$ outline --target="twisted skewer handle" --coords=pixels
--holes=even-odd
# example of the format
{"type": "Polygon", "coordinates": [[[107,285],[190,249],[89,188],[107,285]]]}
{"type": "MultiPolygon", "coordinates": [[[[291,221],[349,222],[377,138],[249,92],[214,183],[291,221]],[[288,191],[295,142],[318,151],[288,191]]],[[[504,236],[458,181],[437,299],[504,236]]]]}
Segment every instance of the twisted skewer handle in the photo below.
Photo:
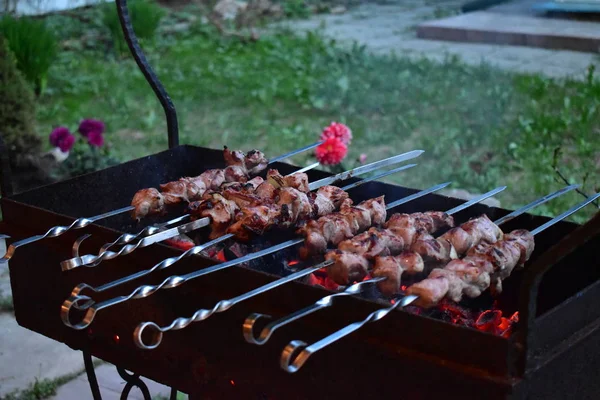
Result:
{"type": "Polygon", "coordinates": [[[305,342],[298,340],[291,341],[283,350],[280,360],[280,366],[286,371],[290,373],[295,373],[301,368],[312,354],[324,348],[346,336],[356,331],[369,323],[375,322],[383,318],[398,307],[405,307],[416,300],[418,296],[410,295],[401,298],[395,299],[395,303],[392,306],[378,310],[370,314],[362,321],[353,323],[316,342],[309,346],[305,342]]]}
{"type": "Polygon", "coordinates": [[[312,267],[289,275],[233,298],[219,301],[212,309],[200,309],[188,318],[176,318],[169,326],[161,327],[152,322],[146,322],[139,325],[134,332],[134,341],[139,348],[146,349],[153,349],[159,346],[162,340],[163,333],[172,330],[180,330],[185,328],[194,322],[198,322],[206,320],[216,313],[220,313],[226,311],[235,305],[239,303],[283,285],[287,283],[310,274],[334,263],[331,261],[325,261],[312,267]],[[143,340],[143,336],[144,330],[150,328],[151,330],[151,340],[149,344],[143,340]]]}
{"type": "Polygon", "coordinates": [[[60,236],[71,230],[77,229],[81,229],[101,219],[107,218],[133,209],[133,207],[129,206],[123,208],[92,217],[88,218],[79,218],[74,221],[68,226],[56,226],[48,230],[45,234],[33,236],[11,244],[7,250],[6,254],[0,259],[0,261],[7,261],[12,258],[17,248],[27,245],[46,238],[52,238],[60,236]]]}
{"type": "MultiPolygon", "coordinates": [[[[190,217],[191,215],[187,214],[159,224],[145,227],[145,228],[136,234],[124,233],[115,240],[105,244],[100,248],[99,255],[114,246],[128,244],[135,240],[156,234],[166,227],[180,222],[190,217]]],[[[75,242],[73,246],[73,257],[80,257],[79,252],[80,244],[90,235],[84,235],[75,242]]]]}
{"type": "Polygon", "coordinates": [[[258,320],[265,318],[271,318],[271,316],[266,314],[254,313],[247,317],[243,325],[243,334],[246,341],[253,344],[262,345],[266,343],[277,329],[290,323],[298,320],[319,310],[332,306],[335,298],[355,295],[361,293],[367,285],[383,281],[387,277],[379,277],[356,283],[348,287],[342,292],[326,296],[311,305],[273,322],[265,326],[261,331],[257,338],[254,334],[254,327],[258,320]]]}
{"type": "Polygon", "coordinates": [[[104,260],[109,260],[120,256],[129,254],[139,248],[146,247],[174,236],[192,231],[207,226],[211,220],[207,217],[195,221],[154,234],[143,239],[134,244],[128,244],[122,247],[119,251],[115,252],[108,250],[101,252],[98,256],[90,255],[85,255],[81,257],[77,257],[61,262],[61,267],[64,272],[81,266],[90,267],[94,267],[98,265],[104,260]]]}
{"type": "MultiPolygon", "coordinates": [[[[129,295],[116,297],[96,304],[88,309],[82,321],[75,323],[71,322],[72,317],[70,313],[73,308],[84,308],[83,304],[89,304],[92,298],[80,294],[85,288],[96,292],[100,289],[105,290],[109,287],[115,287],[118,281],[112,282],[100,288],[94,288],[86,284],[81,284],[75,287],[71,295],[63,304],[61,308],[61,318],[64,324],[75,329],[84,329],[90,325],[98,311],[132,299],[139,299],[148,297],[160,290],[174,288],[194,279],[232,266],[241,264],[298,244],[303,242],[303,239],[293,239],[248,255],[204,269],[192,272],[182,276],[170,276],[157,285],[143,285],[132,291],[129,295]]],[[[146,275],[156,270],[165,269],[184,258],[199,254],[214,243],[209,242],[203,245],[196,246],[175,257],[168,258],[157,264],[149,270],[142,271],[138,274],[146,275]]],[[[129,280],[134,279],[130,276],[125,278],[129,280]]]]}

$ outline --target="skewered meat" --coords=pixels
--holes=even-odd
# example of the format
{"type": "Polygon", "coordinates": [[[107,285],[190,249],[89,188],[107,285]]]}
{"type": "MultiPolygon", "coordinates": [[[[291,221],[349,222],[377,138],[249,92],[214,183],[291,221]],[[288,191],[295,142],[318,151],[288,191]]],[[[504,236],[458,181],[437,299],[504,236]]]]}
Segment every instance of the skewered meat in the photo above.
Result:
{"type": "Polygon", "coordinates": [[[151,188],[147,189],[143,189],[135,193],[132,202],[134,209],[132,212],[132,217],[138,220],[149,214],[153,214],[162,212],[164,207],[164,199],[161,193],[156,188],[151,188]]]}
{"type": "MultiPolygon", "coordinates": [[[[393,214],[385,225],[385,229],[372,228],[368,231],[341,242],[336,250],[328,252],[324,258],[335,261],[328,269],[328,275],[332,280],[341,285],[347,285],[354,281],[362,280],[367,274],[373,259],[379,256],[396,255],[402,251],[407,250],[416,244],[430,257],[441,257],[452,252],[449,244],[445,246],[437,243],[428,232],[437,230],[444,226],[453,226],[454,220],[444,212],[433,212],[406,214],[393,214]]],[[[396,271],[396,274],[399,278],[403,271],[396,271]]],[[[419,262],[423,265],[423,260],[419,258],[419,262]]],[[[391,270],[387,267],[387,271],[391,270]]]]}
{"type": "Polygon", "coordinates": [[[350,201],[345,201],[341,206],[339,212],[326,215],[321,217],[317,220],[311,220],[296,232],[305,237],[304,245],[300,250],[300,256],[304,259],[312,255],[325,253],[328,244],[337,245],[342,241],[351,237],[357,233],[365,230],[371,226],[379,226],[385,222],[386,214],[384,195],[376,198],[365,200],[356,206],[352,206],[350,201]]]}
{"type": "Polygon", "coordinates": [[[212,229],[209,237],[211,240],[221,236],[225,233],[230,224],[232,218],[240,209],[235,202],[227,199],[221,194],[217,192],[211,192],[206,200],[192,203],[188,206],[192,208],[194,215],[199,215],[202,217],[209,217],[211,221],[211,225],[212,229]]]}
{"type": "Polygon", "coordinates": [[[333,260],[334,264],[330,265],[327,271],[330,278],[338,284],[347,285],[348,283],[361,280],[367,275],[371,259],[378,255],[383,255],[396,254],[402,250],[404,242],[389,230],[373,227],[367,231],[355,236],[351,239],[345,240],[338,245],[338,249],[327,253],[325,257],[328,260],[333,260]]]}
{"type": "Polygon", "coordinates": [[[275,188],[290,187],[306,193],[310,191],[309,187],[309,183],[308,176],[304,173],[297,173],[284,176],[280,174],[278,170],[274,169],[270,169],[267,174],[267,182],[275,188]]]}
{"type": "Polygon", "coordinates": [[[253,150],[245,154],[240,151],[231,151],[226,147],[224,147],[224,157],[228,167],[225,168],[224,172],[225,180],[228,182],[245,182],[248,178],[249,175],[254,175],[265,169],[268,163],[263,153],[257,150],[253,150]]]}
{"type": "Polygon", "coordinates": [[[252,233],[261,234],[274,226],[288,227],[300,224],[304,221],[319,216],[323,212],[334,212],[348,198],[348,194],[340,188],[331,186],[325,186],[318,189],[317,193],[308,195],[293,188],[283,188],[276,191],[275,203],[264,202],[248,207],[243,207],[241,213],[236,216],[236,222],[230,226],[227,232],[235,235],[238,240],[248,240],[252,233]],[[318,208],[317,204],[327,204],[327,207],[318,208]]]}
{"type": "Polygon", "coordinates": [[[472,247],[481,242],[487,242],[492,243],[503,238],[502,230],[485,215],[480,216],[482,217],[475,218],[465,223],[458,227],[452,229],[445,233],[441,238],[449,241],[453,246],[459,256],[463,255],[472,247]]]}
{"type": "Polygon", "coordinates": [[[175,181],[160,185],[160,189],[164,198],[164,204],[167,205],[175,204],[183,201],[188,202],[199,199],[207,190],[219,188],[224,182],[224,174],[222,170],[215,169],[208,170],[196,177],[185,177],[175,181]]]}
{"type": "Polygon", "coordinates": [[[385,277],[388,278],[378,283],[379,290],[385,295],[389,295],[398,292],[400,288],[402,275],[405,271],[410,274],[415,274],[423,272],[424,268],[424,263],[422,258],[418,253],[407,251],[395,256],[386,256],[376,257],[372,273],[372,277],[385,277]]]}
{"type": "MultiPolygon", "coordinates": [[[[502,230],[485,215],[469,220],[460,226],[452,229],[437,239],[426,232],[414,233],[409,225],[403,230],[396,232],[404,236],[416,237],[410,247],[410,251],[414,253],[411,260],[419,265],[423,264],[430,268],[444,266],[479,243],[490,243],[495,242],[503,236],[502,230]]],[[[396,263],[397,271],[393,271],[391,266],[387,265],[385,269],[380,271],[374,271],[373,276],[389,276],[388,280],[377,283],[380,290],[386,297],[400,292],[401,281],[395,278],[401,277],[404,270],[415,270],[410,265],[396,263]]],[[[397,217],[393,226],[402,226],[406,217],[397,217]]]]}
{"type": "Polygon", "coordinates": [[[182,202],[189,202],[201,199],[207,191],[219,189],[225,182],[245,183],[250,175],[254,175],[266,168],[268,162],[261,152],[254,150],[245,154],[240,151],[230,151],[225,147],[224,157],[228,167],[222,170],[218,169],[208,170],[195,177],[184,177],[178,180],[160,185],[160,191],[149,188],[140,190],[135,194],[131,204],[134,208],[131,215],[138,220],[150,214],[160,213],[164,211],[164,206],[182,202]]]}
{"type": "Polygon", "coordinates": [[[532,234],[525,230],[515,230],[495,243],[483,243],[473,248],[465,258],[454,260],[442,269],[433,269],[428,278],[409,287],[406,293],[420,296],[415,303],[426,308],[436,305],[445,297],[457,302],[465,295],[469,297],[477,297],[491,285],[495,285],[503,279],[509,276],[513,269],[517,266],[522,266],[529,258],[534,248],[534,239],[532,234]]]}

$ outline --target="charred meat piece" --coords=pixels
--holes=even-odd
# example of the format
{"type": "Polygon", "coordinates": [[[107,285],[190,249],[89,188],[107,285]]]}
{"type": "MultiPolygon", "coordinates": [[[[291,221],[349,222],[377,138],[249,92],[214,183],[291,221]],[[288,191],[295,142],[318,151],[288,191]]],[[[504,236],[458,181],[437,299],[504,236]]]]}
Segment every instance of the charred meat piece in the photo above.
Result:
{"type": "Polygon", "coordinates": [[[504,236],[504,238],[494,243],[482,243],[472,249],[464,259],[453,260],[442,269],[433,269],[428,278],[409,287],[406,293],[420,296],[416,304],[426,307],[434,306],[445,297],[457,302],[465,295],[469,297],[477,297],[485,290],[491,286],[496,286],[497,291],[499,283],[509,275],[515,267],[522,265],[528,260],[534,248],[534,239],[530,232],[523,230],[516,230],[504,236]]]}
{"type": "Polygon", "coordinates": [[[305,192],[289,187],[285,187],[279,190],[277,204],[280,208],[280,226],[286,228],[296,225],[300,221],[307,220],[314,217],[314,212],[312,204],[305,192]]]}
{"type": "Polygon", "coordinates": [[[261,235],[274,224],[278,224],[280,213],[280,208],[273,204],[267,204],[263,205],[257,205],[243,208],[237,218],[237,221],[228,227],[227,232],[228,233],[235,235],[238,240],[246,241],[250,239],[253,234],[261,235]]]}
{"type": "Polygon", "coordinates": [[[211,240],[224,235],[231,222],[240,209],[234,201],[229,200],[218,192],[212,192],[209,198],[203,201],[191,203],[190,206],[190,211],[193,215],[201,217],[209,217],[211,222],[211,232],[209,237],[211,240]]]}
{"type": "Polygon", "coordinates": [[[240,151],[230,151],[226,146],[224,149],[224,158],[228,166],[224,171],[225,181],[230,182],[245,182],[248,178],[249,175],[254,175],[259,173],[267,167],[268,163],[263,153],[257,150],[253,150],[245,154],[240,151]]]}
{"type": "Polygon", "coordinates": [[[271,184],[275,188],[290,187],[306,193],[310,191],[309,187],[309,183],[308,176],[304,173],[295,173],[290,175],[284,176],[280,174],[278,170],[274,169],[270,169],[267,174],[267,182],[271,184]]]}
{"type": "Polygon", "coordinates": [[[138,191],[134,196],[131,204],[134,208],[132,215],[133,218],[139,220],[149,214],[154,214],[164,212],[164,197],[157,189],[153,188],[143,189],[138,191]]]}
{"type": "Polygon", "coordinates": [[[481,242],[487,242],[492,243],[503,238],[502,230],[485,215],[480,217],[474,218],[458,227],[452,229],[441,236],[441,238],[449,241],[454,247],[458,255],[461,256],[465,254],[469,249],[481,242]]]}

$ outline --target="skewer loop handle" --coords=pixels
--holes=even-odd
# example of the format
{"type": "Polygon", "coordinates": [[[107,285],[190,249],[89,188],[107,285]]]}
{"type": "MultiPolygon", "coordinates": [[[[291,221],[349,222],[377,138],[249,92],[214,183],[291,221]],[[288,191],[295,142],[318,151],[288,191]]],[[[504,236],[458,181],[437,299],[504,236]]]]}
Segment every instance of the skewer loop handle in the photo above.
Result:
{"type": "Polygon", "coordinates": [[[134,341],[137,347],[141,349],[150,350],[157,348],[161,344],[163,336],[163,331],[158,325],[153,322],[144,322],[136,327],[134,331],[134,341]],[[150,342],[145,344],[143,336],[146,336],[150,342]],[[144,331],[147,333],[144,335],[144,331]]]}
{"type": "Polygon", "coordinates": [[[78,330],[82,330],[90,326],[96,314],[97,310],[95,307],[91,306],[87,307],[80,305],[81,302],[89,302],[92,300],[87,296],[70,296],[62,305],[60,315],[63,322],[68,327],[78,330]],[[82,319],[78,322],[73,323],[72,321],[74,316],[70,314],[73,308],[80,310],[83,309],[87,309],[82,319]]]}

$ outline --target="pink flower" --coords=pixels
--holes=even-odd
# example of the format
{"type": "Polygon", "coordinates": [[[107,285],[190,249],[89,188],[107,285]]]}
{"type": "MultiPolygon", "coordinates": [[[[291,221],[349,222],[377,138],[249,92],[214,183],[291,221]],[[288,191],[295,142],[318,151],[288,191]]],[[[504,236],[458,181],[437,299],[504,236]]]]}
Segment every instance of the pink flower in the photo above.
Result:
{"type": "Polygon", "coordinates": [[[59,147],[62,152],[66,152],[70,151],[74,144],[75,140],[75,136],[73,136],[67,128],[62,126],[54,129],[49,136],[49,140],[51,144],[55,147],[59,147]]]}
{"type": "Polygon", "coordinates": [[[324,141],[324,143],[317,147],[315,152],[317,160],[324,165],[337,165],[346,157],[347,153],[347,146],[339,139],[335,137],[331,137],[324,141]]]}
{"type": "Polygon", "coordinates": [[[104,123],[102,121],[93,119],[84,119],[80,124],[78,129],[79,133],[83,135],[84,137],[88,137],[89,134],[93,132],[100,134],[104,133],[105,127],[104,123]]]}
{"type": "Polygon", "coordinates": [[[339,139],[343,143],[347,145],[351,143],[352,137],[352,133],[350,129],[345,125],[341,123],[332,122],[329,126],[325,128],[320,136],[321,140],[326,140],[333,137],[339,139]]]}
{"type": "Polygon", "coordinates": [[[363,154],[360,154],[359,159],[358,161],[362,164],[364,164],[365,163],[367,159],[367,155],[365,153],[361,153],[363,154]]]}
{"type": "Polygon", "coordinates": [[[87,136],[88,143],[93,146],[100,147],[104,144],[104,138],[101,132],[91,131],[87,136]]]}

